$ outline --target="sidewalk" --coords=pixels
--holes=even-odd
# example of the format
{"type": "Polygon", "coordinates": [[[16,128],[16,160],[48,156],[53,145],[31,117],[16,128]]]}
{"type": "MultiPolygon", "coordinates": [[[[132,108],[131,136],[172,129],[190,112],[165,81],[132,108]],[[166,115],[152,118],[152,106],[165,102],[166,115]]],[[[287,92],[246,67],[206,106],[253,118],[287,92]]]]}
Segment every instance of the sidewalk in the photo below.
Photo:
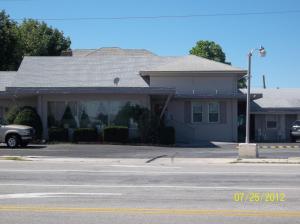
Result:
{"type": "Polygon", "coordinates": [[[248,159],[226,158],[176,158],[168,157],[147,159],[113,158],[80,158],[56,157],[42,157],[20,156],[0,156],[0,163],[5,161],[10,162],[16,161],[37,162],[41,162],[45,161],[50,162],[66,162],[93,163],[97,163],[105,165],[107,164],[114,165],[123,165],[134,166],[141,165],[146,166],[157,165],[161,166],[188,165],[206,164],[208,165],[229,164],[227,165],[234,164],[300,164],[300,157],[291,157],[287,159],[272,159],[264,158],[248,159]]]}

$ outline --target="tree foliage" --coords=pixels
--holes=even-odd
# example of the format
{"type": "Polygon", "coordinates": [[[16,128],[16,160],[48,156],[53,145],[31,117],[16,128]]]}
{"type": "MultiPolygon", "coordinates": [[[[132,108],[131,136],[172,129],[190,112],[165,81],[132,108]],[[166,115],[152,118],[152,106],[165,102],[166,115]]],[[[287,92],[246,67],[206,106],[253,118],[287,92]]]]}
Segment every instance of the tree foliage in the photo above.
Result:
{"type": "MultiPolygon", "coordinates": [[[[201,40],[197,42],[195,47],[192,48],[189,52],[190,54],[206,58],[212,60],[230,65],[232,64],[230,62],[226,62],[226,56],[222,49],[222,47],[218,44],[213,41],[201,40]]],[[[246,88],[246,80],[244,79],[242,79],[238,81],[238,88],[246,88]]]]}
{"type": "Polygon", "coordinates": [[[152,113],[151,112],[148,108],[142,107],[138,105],[131,105],[129,102],[121,108],[115,118],[114,123],[114,124],[128,127],[131,119],[138,124],[138,128],[141,142],[146,142],[157,143],[158,139],[158,133],[159,127],[164,126],[163,122],[160,120],[158,116],[152,113]]]}
{"type": "Polygon", "coordinates": [[[36,132],[36,135],[37,139],[41,139],[42,137],[43,128],[41,119],[37,112],[33,107],[26,106],[21,108],[20,108],[18,113],[13,122],[14,124],[25,125],[30,126],[34,128],[36,132]]]}
{"type": "Polygon", "coordinates": [[[4,71],[9,70],[15,70],[18,66],[22,58],[22,54],[20,45],[20,41],[18,35],[18,27],[16,23],[17,22],[12,21],[9,17],[4,11],[0,11],[0,70],[4,71]]]}
{"type": "Polygon", "coordinates": [[[195,47],[192,48],[189,53],[193,55],[194,55],[206,58],[212,60],[220,62],[225,63],[226,59],[226,56],[222,49],[220,45],[214,42],[214,41],[201,40],[197,42],[195,47]]]}
{"type": "Polygon", "coordinates": [[[57,56],[61,55],[62,51],[70,49],[71,42],[69,38],[64,36],[64,33],[56,29],[49,26],[44,22],[40,22],[36,20],[30,19],[26,19],[19,24],[14,21],[7,15],[5,11],[0,11],[0,70],[17,70],[21,61],[23,56],[27,55],[32,56],[57,56]]]}
{"type": "Polygon", "coordinates": [[[88,115],[84,109],[81,115],[80,122],[80,128],[88,128],[90,124],[90,120],[88,115]]]}
{"type": "Polygon", "coordinates": [[[69,38],[65,38],[62,32],[57,29],[48,26],[45,22],[41,22],[31,19],[25,19],[20,25],[18,30],[21,41],[23,53],[24,55],[37,56],[60,56],[62,51],[69,49],[71,42],[69,38]]]}
{"type": "Polygon", "coordinates": [[[62,117],[61,124],[66,128],[77,128],[77,124],[73,115],[70,107],[68,106],[67,106],[64,113],[62,117]]]}

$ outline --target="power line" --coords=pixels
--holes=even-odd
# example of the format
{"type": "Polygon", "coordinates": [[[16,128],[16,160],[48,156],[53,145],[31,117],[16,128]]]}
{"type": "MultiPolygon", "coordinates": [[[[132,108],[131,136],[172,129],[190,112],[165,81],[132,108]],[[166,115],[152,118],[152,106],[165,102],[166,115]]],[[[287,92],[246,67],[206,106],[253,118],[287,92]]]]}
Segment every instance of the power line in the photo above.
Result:
{"type": "MultiPolygon", "coordinates": [[[[283,10],[281,11],[271,11],[251,12],[229,13],[223,13],[201,14],[179,15],[171,15],[149,16],[135,16],[113,17],[84,17],[62,18],[36,18],[36,20],[51,21],[79,21],[100,20],[147,20],[168,19],[183,19],[187,18],[208,17],[215,17],[244,16],[265,15],[276,15],[289,14],[293,14],[300,13],[300,10],[283,10]]],[[[17,18],[13,20],[20,21],[24,19],[18,18],[17,18]]]]}

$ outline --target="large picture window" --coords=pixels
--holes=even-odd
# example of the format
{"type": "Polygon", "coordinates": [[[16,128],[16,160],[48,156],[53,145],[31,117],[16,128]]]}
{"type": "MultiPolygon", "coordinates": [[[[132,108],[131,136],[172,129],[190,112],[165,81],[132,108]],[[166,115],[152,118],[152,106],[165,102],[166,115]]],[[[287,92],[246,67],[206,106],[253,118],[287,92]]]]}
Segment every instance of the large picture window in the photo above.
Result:
{"type": "Polygon", "coordinates": [[[210,103],[208,104],[209,118],[209,122],[211,123],[215,123],[219,122],[219,107],[220,109],[219,103],[215,102],[214,103],[210,103]]]}
{"type": "Polygon", "coordinates": [[[203,118],[203,107],[201,103],[194,102],[192,105],[192,117],[193,123],[198,123],[202,122],[203,118]]]}

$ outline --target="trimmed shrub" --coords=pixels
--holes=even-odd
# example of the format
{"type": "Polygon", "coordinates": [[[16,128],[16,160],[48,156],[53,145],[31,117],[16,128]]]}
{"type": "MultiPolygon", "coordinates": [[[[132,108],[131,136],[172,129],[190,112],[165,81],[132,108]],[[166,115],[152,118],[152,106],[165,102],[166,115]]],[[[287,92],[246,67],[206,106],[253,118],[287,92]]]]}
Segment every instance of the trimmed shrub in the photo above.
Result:
{"type": "Polygon", "coordinates": [[[124,143],[128,142],[129,134],[129,132],[128,127],[122,126],[111,126],[104,128],[103,133],[103,141],[107,142],[111,142],[124,143]]]}
{"type": "Polygon", "coordinates": [[[13,124],[15,119],[20,111],[22,109],[16,106],[15,106],[11,108],[10,108],[6,115],[5,114],[5,119],[9,124],[13,124]]]}
{"type": "Polygon", "coordinates": [[[175,144],[175,131],[174,127],[161,127],[159,130],[159,143],[165,145],[171,145],[175,144]]]}
{"type": "Polygon", "coordinates": [[[76,142],[92,142],[99,141],[99,137],[97,133],[97,130],[93,128],[77,128],[79,129],[75,129],[73,135],[73,141],[76,142]]]}
{"type": "Polygon", "coordinates": [[[55,119],[54,115],[50,114],[50,116],[49,114],[47,118],[48,128],[54,127],[58,127],[59,125],[57,121],[55,119]]]}
{"type": "Polygon", "coordinates": [[[90,120],[88,115],[85,111],[84,109],[81,115],[80,122],[80,128],[88,128],[90,124],[90,120]]]}
{"type": "Polygon", "coordinates": [[[36,137],[37,139],[41,139],[42,137],[42,133],[43,129],[41,120],[35,109],[31,107],[23,107],[18,114],[15,119],[13,123],[16,124],[22,125],[26,125],[30,126],[34,128],[36,132],[36,137]]]}
{"type": "Polygon", "coordinates": [[[63,115],[61,122],[61,123],[64,127],[66,125],[67,127],[65,128],[77,128],[77,125],[71,110],[69,106],[67,106],[63,115]]]}
{"type": "Polygon", "coordinates": [[[102,125],[108,125],[108,115],[101,113],[99,113],[97,117],[97,120],[100,120],[102,125]]]}
{"type": "Polygon", "coordinates": [[[114,123],[114,124],[124,126],[129,126],[129,122],[131,118],[138,124],[138,129],[140,140],[138,141],[145,143],[158,143],[159,139],[158,134],[159,136],[159,127],[163,125],[163,121],[155,114],[151,112],[148,108],[142,107],[138,105],[131,105],[128,101],[119,111],[115,118],[114,123]]]}
{"type": "Polygon", "coordinates": [[[68,135],[68,130],[63,128],[49,128],[48,131],[49,137],[49,141],[66,142],[69,140],[68,135]]]}

